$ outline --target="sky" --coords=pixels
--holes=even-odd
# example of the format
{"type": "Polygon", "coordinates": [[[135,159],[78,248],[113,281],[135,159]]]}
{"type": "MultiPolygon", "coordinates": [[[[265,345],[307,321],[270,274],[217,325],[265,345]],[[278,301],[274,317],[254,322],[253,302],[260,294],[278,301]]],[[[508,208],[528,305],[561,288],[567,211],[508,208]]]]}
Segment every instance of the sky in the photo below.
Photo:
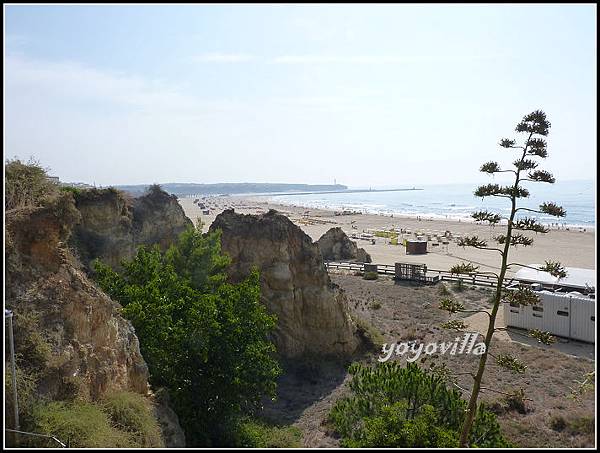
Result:
{"type": "Polygon", "coordinates": [[[524,115],[539,108],[545,111],[552,125],[547,139],[549,156],[542,167],[554,173],[558,180],[595,179],[596,173],[596,5],[351,5],[273,5],[5,6],[4,41],[4,156],[26,160],[32,156],[62,180],[100,185],[181,182],[281,182],[383,187],[444,183],[487,182],[489,178],[477,172],[481,163],[494,159],[507,166],[516,157],[497,145],[500,137],[523,139],[513,130],[524,115]]]}

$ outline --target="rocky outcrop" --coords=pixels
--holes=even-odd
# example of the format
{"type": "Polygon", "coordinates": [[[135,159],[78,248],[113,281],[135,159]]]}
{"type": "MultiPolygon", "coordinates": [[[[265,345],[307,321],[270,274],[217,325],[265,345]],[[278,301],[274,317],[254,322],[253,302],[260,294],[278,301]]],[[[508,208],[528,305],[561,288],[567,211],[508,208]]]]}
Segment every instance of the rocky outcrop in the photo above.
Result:
{"type": "Polygon", "coordinates": [[[80,214],[75,207],[71,195],[67,194],[48,206],[26,210],[6,218],[6,306],[15,312],[15,339],[16,351],[23,359],[20,364],[23,373],[35,377],[36,394],[51,399],[68,399],[79,395],[93,399],[101,398],[105,393],[114,390],[125,390],[146,394],[148,389],[148,369],[140,353],[138,340],[131,324],[119,314],[120,307],[90,281],[65,243],[74,225],[80,221],[80,214]]]}
{"type": "Polygon", "coordinates": [[[239,281],[246,277],[254,266],[259,267],[262,298],[271,313],[275,314],[278,318],[274,341],[280,354],[285,357],[295,357],[306,354],[347,356],[356,351],[360,344],[359,336],[346,308],[346,300],[342,291],[330,281],[318,248],[304,232],[287,218],[273,210],[261,216],[237,214],[232,210],[227,210],[217,216],[209,230],[221,229],[222,250],[232,258],[229,274],[232,281],[239,281]]]}
{"type": "Polygon", "coordinates": [[[169,395],[166,389],[161,388],[153,395],[154,405],[154,414],[161,428],[162,436],[166,447],[171,448],[182,448],[186,447],[185,434],[179,423],[179,419],[176,413],[171,408],[171,403],[169,395]]]}
{"type": "Polygon", "coordinates": [[[137,198],[133,198],[115,189],[91,189],[75,194],[76,205],[81,214],[81,221],[76,225],[70,242],[77,251],[82,262],[87,266],[93,259],[98,258],[113,267],[118,268],[122,260],[132,258],[139,246],[157,244],[164,250],[175,241],[180,233],[192,223],[185,215],[175,196],[171,196],[154,185],[147,193],[137,198]]]}
{"type": "Polygon", "coordinates": [[[371,257],[363,248],[359,248],[355,242],[350,240],[343,230],[339,227],[335,227],[328,230],[317,242],[319,248],[324,260],[329,261],[338,261],[342,260],[349,261],[353,261],[365,263],[371,263],[371,257]]]}

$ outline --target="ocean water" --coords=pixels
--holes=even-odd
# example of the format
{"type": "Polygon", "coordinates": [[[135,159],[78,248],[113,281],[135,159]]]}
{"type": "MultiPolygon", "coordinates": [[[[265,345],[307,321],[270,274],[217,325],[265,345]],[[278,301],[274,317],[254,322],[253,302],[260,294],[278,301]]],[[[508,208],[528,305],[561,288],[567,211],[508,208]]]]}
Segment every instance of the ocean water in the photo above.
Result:
{"type": "MultiPolygon", "coordinates": [[[[510,203],[508,199],[493,197],[477,198],[472,194],[478,184],[453,184],[449,185],[433,185],[415,186],[424,190],[391,192],[334,193],[294,195],[290,194],[269,197],[273,202],[310,208],[321,208],[339,210],[352,210],[370,214],[419,216],[429,218],[470,221],[472,212],[485,209],[507,216],[510,212],[510,203]]],[[[519,200],[519,206],[537,209],[542,202],[555,202],[564,208],[567,213],[566,217],[560,218],[528,212],[518,214],[537,218],[540,223],[547,224],[558,223],[565,226],[586,227],[595,228],[595,181],[566,181],[553,184],[537,183],[527,183],[531,197],[519,200]]]]}

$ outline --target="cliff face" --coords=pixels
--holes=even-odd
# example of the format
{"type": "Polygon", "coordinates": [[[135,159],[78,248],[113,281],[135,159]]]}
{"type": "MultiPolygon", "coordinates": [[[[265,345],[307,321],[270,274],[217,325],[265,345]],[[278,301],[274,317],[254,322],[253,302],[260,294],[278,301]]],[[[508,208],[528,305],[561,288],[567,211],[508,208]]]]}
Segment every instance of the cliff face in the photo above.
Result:
{"type": "Polygon", "coordinates": [[[233,210],[227,210],[217,216],[210,229],[222,229],[222,250],[231,257],[230,278],[234,281],[240,281],[248,275],[254,265],[260,269],[262,297],[270,312],[276,314],[278,318],[274,339],[279,353],[285,357],[295,357],[304,354],[333,355],[344,356],[356,351],[360,343],[355,327],[346,310],[345,296],[336,285],[332,284],[326,271],[318,248],[304,232],[286,217],[273,211],[260,216],[236,214],[233,210]]]}
{"type": "Polygon", "coordinates": [[[132,258],[139,246],[158,244],[163,250],[173,243],[181,232],[192,223],[186,216],[176,198],[160,190],[152,190],[143,196],[132,198],[121,192],[112,189],[94,190],[82,192],[76,196],[76,205],[81,214],[81,220],[74,228],[71,243],[79,252],[81,261],[87,266],[94,258],[98,258],[113,267],[119,267],[121,260],[132,258]]]}
{"type": "MultiPolygon", "coordinates": [[[[6,285],[6,307],[14,312],[15,349],[18,356],[19,399],[22,409],[26,411],[28,403],[43,397],[52,400],[69,400],[77,396],[96,400],[113,391],[128,391],[148,395],[148,368],[140,352],[139,342],[131,323],[120,315],[120,305],[112,300],[89,279],[79,258],[84,258],[84,263],[98,256],[113,264],[134,254],[136,245],[155,241],[166,248],[188,220],[175,209],[176,200],[160,198],[152,194],[135,203],[113,190],[91,192],[88,198],[79,198],[78,209],[72,194],[64,194],[44,207],[25,209],[7,216],[5,233],[6,285]],[[164,224],[174,217],[178,222],[172,227],[164,224]],[[76,240],[71,236],[74,230],[79,232],[76,240]]],[[[185,439],[176,414],[171,410],[165,397],[154,398],[155,414],[160,424],[166,447],[185,447],[185,439]]]]}
{"type": "Polygon", "coordinates": [[[65,243],[73,227],[81,218],[70,197],[63,197],[53,205],[29,210],[7,219],[6,276],[6,306],[15,312],[15,349],[24,359],[22,366],[37,377],[37,393],[51,399],[62,399],[80,395],[96,399],[111,390],[125,390],[146,394],[148,385],[148,370],[139,350],[139,344],[133,328],[119,313],[119,307],[90,281],[65,243]]]}
{"type": "Polygon", "coordinates": [[[358,248],[356,242],[350,240],[341,228],[335,227],[327,231],[317,242],[319,248],[324,259],[328,261],[349,260],[365,263],[371,263],[371,256],[362,248],[358,248]]]}

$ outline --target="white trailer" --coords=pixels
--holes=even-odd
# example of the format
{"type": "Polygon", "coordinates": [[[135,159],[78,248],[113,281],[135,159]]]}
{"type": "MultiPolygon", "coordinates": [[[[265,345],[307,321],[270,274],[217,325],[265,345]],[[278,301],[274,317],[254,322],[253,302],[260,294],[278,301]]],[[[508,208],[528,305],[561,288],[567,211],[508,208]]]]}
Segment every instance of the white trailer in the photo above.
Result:
{"type": "Polygon", "coordinates": [[[555,293],[548,291],[541,291],[536,293],[540,296],[540,304],[527,306],[512,305],[508,303],[504,303],[504,313],[506,326],[515,327],[529,330],[536,329],[547,331],[557,336],[595,343],[595,299],[577,292],[565,293],[555,293]]]}

